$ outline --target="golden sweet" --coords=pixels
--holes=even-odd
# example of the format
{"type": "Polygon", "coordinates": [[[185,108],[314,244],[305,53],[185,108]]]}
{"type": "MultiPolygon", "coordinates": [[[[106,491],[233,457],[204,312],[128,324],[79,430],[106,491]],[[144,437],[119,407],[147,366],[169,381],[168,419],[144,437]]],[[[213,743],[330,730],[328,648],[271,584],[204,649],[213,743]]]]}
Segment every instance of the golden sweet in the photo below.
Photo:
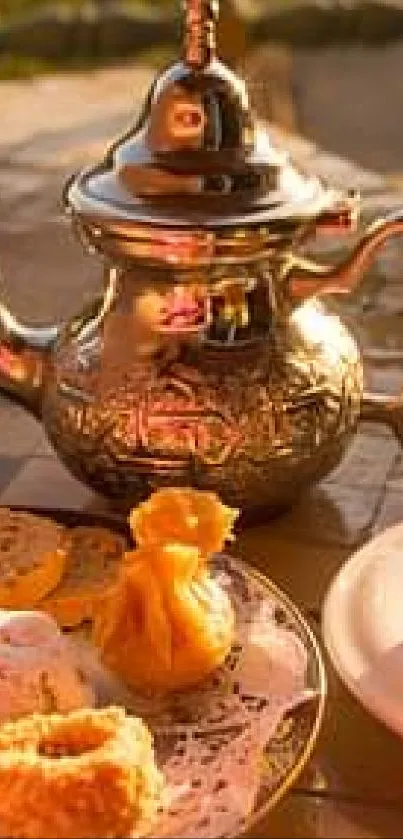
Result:
{"type": "Polygon", "coordinates": [[[44,600],[40,603],[40,608],[53,616],[62,627],[72,628],[91,618],[106,590],[115,583],[124,551],[127,546],[124,538],[102,527],[75,527],[71,532],[65,570],[62,579],[56,589],[44,600]]]}
{"type": "Polygon", "coordinates": [[[138,545],[161,545],[173,543],[191,545],[197,547],[202,555],[207,556],[222,550],[226,541],[233,539],[233,528],[239,512],[224,505],[214,493],[200,491],[189,488],[164,488],[153,493],[149,499],[138,506],[131,514],[129,520],[133,535],[138,545]]]}
{"type": "Polygon", "coordinates": [[[67,532],[56,523],[44,517],[2,508],[0,512],[0,609],[30,609],[34,607],[56,587],[61,579],[65,568],[69,539],[67,532]]]}
{"type": "Polygon", "coordinates": [[[212,577],[197,547],[188,545],[168,544],[141,547],[127,558],[114,589],[107,594],[94,619],[93,640],[100,649],[104,663],[132,689],[161,692],[173,691],[192,686],[200,682],[223,663],[232,646],[234,635],[234,612],[228,595],[212,577]]]}

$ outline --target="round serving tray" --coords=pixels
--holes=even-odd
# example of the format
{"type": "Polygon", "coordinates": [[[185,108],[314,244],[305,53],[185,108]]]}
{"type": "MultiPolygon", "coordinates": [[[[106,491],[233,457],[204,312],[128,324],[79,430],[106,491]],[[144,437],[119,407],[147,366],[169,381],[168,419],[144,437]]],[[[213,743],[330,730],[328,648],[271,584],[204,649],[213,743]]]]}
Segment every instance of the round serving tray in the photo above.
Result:
{"type": "MultiPolygon", "coordinates": [[[[85,629],[71,635],[82,668],[93,685],[100,705],[117,704],[142,717],[153,732],[157,759],[166,779],[166,795],[155,823],[141,836],[217,839],[244,835],[263,819],[295,783],[310,758],[322,724],[326,695],[326,675],[320,649],[308,624],[292,601],[268,579],[244,563],[221,553],[212,561],[212,572],[227,590],[235,609],[237,632],[232,650],[223,667],[197,689],[168,696],[147,698],[130,693],[102,666],[87,639],[85,629]]],[[[69,511],[29,510],[46,515],[67,526],[109,527],[131,539],[126,521],[108,516],[69,511]]]]}

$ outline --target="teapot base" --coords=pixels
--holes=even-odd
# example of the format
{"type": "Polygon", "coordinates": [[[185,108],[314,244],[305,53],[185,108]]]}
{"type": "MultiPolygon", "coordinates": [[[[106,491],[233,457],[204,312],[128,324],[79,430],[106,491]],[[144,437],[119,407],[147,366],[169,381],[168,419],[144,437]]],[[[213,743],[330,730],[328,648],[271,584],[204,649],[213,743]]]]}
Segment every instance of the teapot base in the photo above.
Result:
{"type": "Polygon", "coordinates": [[[224,503],[240,509],[241,513],[237,527],[241,530],[257,527],[284,515],[301,500],[302,495],[331,473],[341,462],[354,436],[354,429],[327,447],[326,453],[322,450],[304,464],[296,462],[286,470],[281,469],[281,480],[272,473],[272,480],[268,479],[265,488],[260,485],[252,495],[249,486],[247,495],[242,496],[237,488],[226,488],[211,481],[207,483],[185,480],[179,480],[175,474],[168,474],[165,480],[151,479],[141,481],[141,486],[138,480],[130,480],[130,476],[127,472],[125,486],[122,479],[118,485],[107,477],[103,471],[96,474],[92,463],[91,475],[84,469],[81,458],[74,459],[59,450],[60,459],[72,475],[107,500],[107,509],[117,517],[127,518],[130,511],[143,501],[156,489],[162,486],[192,486],[197,489],[207,490],[218,493],[224,503]]]}

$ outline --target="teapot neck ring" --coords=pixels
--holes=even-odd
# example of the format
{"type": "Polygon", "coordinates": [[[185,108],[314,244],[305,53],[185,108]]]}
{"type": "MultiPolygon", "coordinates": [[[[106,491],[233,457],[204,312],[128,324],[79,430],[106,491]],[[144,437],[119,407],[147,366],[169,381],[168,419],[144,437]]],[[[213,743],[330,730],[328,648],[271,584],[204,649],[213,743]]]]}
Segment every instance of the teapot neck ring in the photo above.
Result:
{"type": "Polygon", "coordinates": [[[123,221],[74,214],[75,227],[84,245],[115,263],[144,264],[150,267],[168,268],[180,273],[201,269],[208,272],[215,266],[233,266],[257,264],[267,259],[273,259],[278,252],[291,246],[296,232],[296,224],[285,224],[282,229],[273,230],[269,225],[261,225],[255,228],[240,226],[229,230],[183,229],[128,223],[123,221]]]}

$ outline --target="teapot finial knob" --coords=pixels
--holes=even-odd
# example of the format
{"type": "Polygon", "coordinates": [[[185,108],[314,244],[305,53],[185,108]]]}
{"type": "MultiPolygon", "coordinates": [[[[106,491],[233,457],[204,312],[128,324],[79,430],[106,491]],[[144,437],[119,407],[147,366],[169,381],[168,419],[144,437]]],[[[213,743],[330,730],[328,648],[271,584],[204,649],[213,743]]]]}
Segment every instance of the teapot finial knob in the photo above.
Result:
{"type": "Polygon", "coordinates": [[[219,11],[219,0],[184,0],[185,17],[184,36],[184,59],[187,64],[193,67],[200,69],[208,65],[215,56],[216,50],[216,27],[219,11]]]}

